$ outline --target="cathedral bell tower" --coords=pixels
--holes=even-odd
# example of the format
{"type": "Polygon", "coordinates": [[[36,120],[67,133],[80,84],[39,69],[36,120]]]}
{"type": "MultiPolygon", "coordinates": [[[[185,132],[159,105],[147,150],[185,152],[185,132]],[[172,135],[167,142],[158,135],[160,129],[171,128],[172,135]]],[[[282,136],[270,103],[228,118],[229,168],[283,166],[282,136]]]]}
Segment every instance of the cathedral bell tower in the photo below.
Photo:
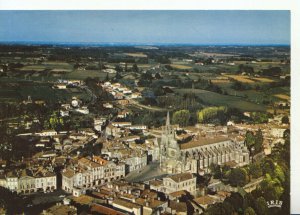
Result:
{"type": "Polygon", "coordinates": [[[161,169],[169,173],[172,173],[180,171],[179,168],[179,162],[181,162],[181,153],[180,148],[175,137],[175,131],[170,123],[170,119],[169,112],[167,113],[166,124],[164,128],[163,128],[160,145],[160,165],[161,169]]]}

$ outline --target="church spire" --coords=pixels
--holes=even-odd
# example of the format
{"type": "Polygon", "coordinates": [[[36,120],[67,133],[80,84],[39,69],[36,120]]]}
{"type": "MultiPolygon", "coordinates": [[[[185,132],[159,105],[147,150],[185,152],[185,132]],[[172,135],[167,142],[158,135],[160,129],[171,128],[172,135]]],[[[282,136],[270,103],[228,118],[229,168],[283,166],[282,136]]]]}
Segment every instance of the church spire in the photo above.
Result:
{"type": "Polygon", "coordinates": [[[165,127],[170,126],[170,122],[169,111],[167,113],[166,125],[167,126],[165,127]]]}

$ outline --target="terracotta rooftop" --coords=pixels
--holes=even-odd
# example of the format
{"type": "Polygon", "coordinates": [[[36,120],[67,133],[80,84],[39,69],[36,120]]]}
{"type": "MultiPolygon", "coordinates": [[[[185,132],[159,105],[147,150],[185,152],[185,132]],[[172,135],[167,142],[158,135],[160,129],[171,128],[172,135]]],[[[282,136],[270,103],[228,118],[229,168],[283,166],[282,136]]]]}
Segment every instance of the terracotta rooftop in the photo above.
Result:
{"type": "Polygon", "coordinates": [[[189,180],[193,178],[194,178],[193,174],[189,173],[179,173],[181,174],[171,175],[173,176],[168,176],[168,178],[170,178],[174,181],[178,183],[179,182],[189,180]]]}
{"type": "Polygon", "coordinates": [[[74,176],[75,174],[75,172],[74,171],[70,169],[66,169],[63,173],[62,171],[62,175],[68,178],[70,178],[74,176]]]}
{"type": "Polygon", "coordinates": [[[55,205],[51,207],[46,210],[47,214],[60,215],[76,215],[77,213],[77,212],[76,208],[72,207],[73,206],[63,205],[55,205]]]}
{"type": "Polygon", "coordinates": [[[161,186],[163,183],[163,181],[157,180],[152,180],[151,182],[150,180],[150,185],[155,186],[161,186]]]}
{"type": "Polygon", "coordinates": [[[183,190],[178,191],[174,192],[173,192],[169,194],[171,196],[177,198],[175,197],[180,197],[188,194],[187,191],[183,190]]]}
{"type": "Polygon", "coordinates": [[[135,203],[128,201],[120,199],[115,199],[113,202],[113,204],[115,204],[128,208],[132,208],[130,209],[134,208],[138,208],[137,209],[141,208],[141,206],[135,203]]]}
{"type": "Polygon", "coordinates": [[[115,210],[116,209],[109,208],[102,205],[97,204],[93,204],[91,207],[90,211],[93,213],[101,214],[106,215],[125,215],[125,214],[115,210]]]}
{"type": "Polygon", "coordinates": [[[196,199],[194,199],[195,202],[201,205],[208,205],[213,204],[217,201],[215,199],[211,197],[206,195],[207,196],[202,196],[196,199]]]}
{"type": "Polygon", "coordinates": [[[186,202],[180,202],[174,201],[170,201],[169,207],[173,210],[176,210],[177,214],[179,212],[187,212],[188,208],[187,210],[187,206],[186,202]]]}
{"type": "Polygon", "coordinates": [[[137,198],[139,199],[136,199],[136,203],[145,207],[145,206],[153,209],[156,208],[165,203],[165,202],[159,200],[153,199],[149,200],[141,198],[137,198]]]}

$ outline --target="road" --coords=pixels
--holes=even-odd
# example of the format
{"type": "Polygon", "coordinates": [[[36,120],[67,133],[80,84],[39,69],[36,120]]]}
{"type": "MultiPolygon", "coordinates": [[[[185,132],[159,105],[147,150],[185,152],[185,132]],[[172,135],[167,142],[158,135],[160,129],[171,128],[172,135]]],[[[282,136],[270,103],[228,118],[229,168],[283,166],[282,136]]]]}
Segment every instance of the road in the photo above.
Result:
{"type": "Polygon", "coordinates": [[[158,162],[154,162],[150,164],[149,164],[143,168],[144,169],[134,171],[130,173],[126,176],[125,180],[131,182],[141,182],[150,180],[156,178],[161,178],[168,174],[165,173],[163,172],[159,169],[159,164],[158,162]]]}
{"type": "Polygon", "coordinates": [[[133,99],[128,99],[130,104],[133,105],[134,105],[140,108],[146,109],[152,111],[158,111],[163,112],[167,111],[167,109],[158,107],[143,105],[141,104],[137,101],[133,99]]]}

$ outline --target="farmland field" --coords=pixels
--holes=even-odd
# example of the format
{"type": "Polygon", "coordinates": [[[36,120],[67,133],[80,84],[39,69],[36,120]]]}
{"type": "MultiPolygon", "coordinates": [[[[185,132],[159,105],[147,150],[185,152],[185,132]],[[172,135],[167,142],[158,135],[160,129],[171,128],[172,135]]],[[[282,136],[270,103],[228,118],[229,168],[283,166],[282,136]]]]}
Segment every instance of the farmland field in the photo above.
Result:
{"type": "Polygon", "coordinates": [[[254,83],[256,82],[250,79],[249,78],[248,76],[238,75],[234,75],[224,74],[224,76],[232,78],[243,83],[254,83]]]}
{"type": "Polygon", "coordinates": [[[3,84],[0,85],[0,101],[9,101],[13,102],[25,100],[30,96],[34,100],[42,100],[54,102],[61,101],[69,100],[74,96],[78,97],[84,100],[90,100],[89,95],[85,91],[78,88],[72,88],[61,90],[57,89],[53,89],[51,84],[43,83],[32,82],[28,81],[29,82],[22,82],[22,85],[15,81],[15,84],[10,86],[9,88],[3,84]]]}
{"type": "Polygon", "coordinates": [[[144,58],[148,56],[147,55],[143,53],[125,53],[127,56],[136,57],[144,58]]]}
{"type": "Polygon", "coordinates": [[[285,94],[275,94],[274,96],[281,99],[285,100],[289,100],[290,98],[290,96],[285,94]]]}
{"type": "MultiPolygon", "coordinates": [[[[78,79],[83,80],[89,77],[91,78],[95,78],[97,77],[104,81],[105,77],[106,79],[107,73],[95,70],[75,70],[75,71],[68,73],[64,75],[64,78],[69,79],[78,79]]],[[[114,74],[109,74],[108,73],[109,77],[113,77],[116,75],[114,74]]]]}
{"type": "MultiPolygon", "coordinates": [[[[224,106],[232,107],[233,108],[237,108],[243,111],[264,111],[266,107],[265,106],[260,104],[256,104],[252,102],[246,101],[243,99],[239,97],[224,95],[204,90],[197,89],[193,91],[195,92],[197,97],[198,97],[203,101],[211,105],[224,106]]],[[[191,92],[191,89],[176,89],[175,91],[181,94],[188,93],[186,92],[191,92]]]]}
{"type": "Polygon", "coordinates": [[[252,78],[252,79],[262,82],[266,83],[270,83],[275,82],[275,81],[269,78],[266,78],[261,77],[257,78],[252,78]]]}
{"type": "Polygon", "coordinates": [[[188,66],[180,64],[170,64],[171,67],[177,69],[190,69],[193,67],[189,66],[188,66]]]}

